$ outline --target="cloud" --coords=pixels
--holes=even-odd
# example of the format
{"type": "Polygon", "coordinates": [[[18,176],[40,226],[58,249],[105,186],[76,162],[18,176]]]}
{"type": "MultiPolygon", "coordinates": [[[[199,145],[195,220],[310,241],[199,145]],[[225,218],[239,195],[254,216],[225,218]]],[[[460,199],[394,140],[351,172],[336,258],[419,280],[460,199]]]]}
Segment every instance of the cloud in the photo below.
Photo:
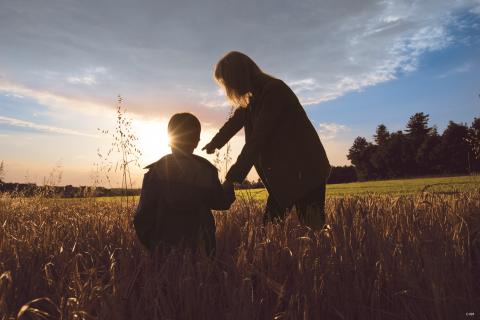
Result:
{"type": "Polygon", "coordinates": [[[322,140],[331,140],[333,139],[340,133],[348,131],[350,129],[346,126],[341,124],[335,123],[320,123],[319,126],[318,132],[322,140]]]}
{"type": "Polygon", "coordinates": [[[303,79],[294,81],[290,81],[289,84],[294,91],[298,93],[300,93],[304,91],[309,91],[314,90],[319,88],[320,86],[316,80],[312,78],[306,78],[308,79],[303,79]]]}
{"type": "Polygon", "coordinates": [[[103,75],[107,72],[105,67],[96,67],[94,68],[89,68],[84,71],[81,75],[71,76],[67,77],[67,81],[72,84],[76,84],[89,85],[89,86],[97,84],[98,78],[99,75],[103,75]]]}
{"type": "Polygon", "coordinates": [[[480,1],[476,1],[477,3],[477,5],[470,10],[471,12],[475,14],[480,15],[480,1]]]}
{"type": "Polygon", "coordinates": [[[110,109],[110,105],[97,101],[87,100],[88,98],[71,97],[64,95],[55,93],[45,90],[32,88],[5,80],[0,77],[0,92],[4,92],[7,96],[20,97],[29,97],[41,104],[56,109],[71,109],[79,111],[89,114],[97,114],[100,112],[110,109]]]}
{"type": "Polygon", "coordinates": [[[73,84],[77,84],[92,85],[97,83],[96,81],[96,77],[93,75],[87,75],[83,76],[75,76],[69,77],[68,76],[67,81],[73,84]]]}
{"type": "Polygon", "coordinates": [[[11,98],[22,99],[25,98],[21,95],[13,93],[6,93],[5,96],[11,98]]]}
{"type": "MultiPolygon", "coordinates": [[[[451,29],[461,23],[462,16],[455,13],[466,10],[478,15],[479,1],[468,0],[378,1],[293,2],[273,0],[236,2],[216,0],[205,2],[184,0],[175,2],[168,1],[139,1],[133,9],[127,0],[119,0],[112,6],[96,2],[65,0],[61,4],[49,6],[39,2],[1,2],[0,37],[2,44],[0,68],[9,82],[34,91],[29,92],[38,97],[38,92],[53,92],[58,96],[75,98],[82,106],[87,101],[102,102],[115,97],[120,93],[131,102],[132,111],[139,114],[159,116],[170,113],[176,108],[194,110],[204,116],[207,122],[220,125],[229,107],[223,96],[219,95],[211,74],[216,60],[229,50],[240,50],[250,55],[265,71],[284,80],[292,86],[303,104],[316,104],[396,78],[401,74],[416,71],[421,54],[447,47],[456,41],[451,29]],[[33,77],[39,74],[45,77],[33,77]]],[[[42,98],[43,103],[48,104],[55,100],[42,98]]]]}
{"type": "Polygon", "coordinates": [[[470,62],[466,62],[449,70],[437,76],[437,78],[447,78],[447,77],[459,74],[468,72],[469,71],[473,68],[474,64],[470,62]]]}
{"type": "Polygon", "coordinates": [[[81,136],[90,137],[96,137],[95,135],[84,133],[77,131],[69,129],[52,126],[44,125],[18,119],[9,117],[0,116],[0,124],[4,124],[17,127],[31,129],[42,132],[58,134],[67,135],[81,136]]]}

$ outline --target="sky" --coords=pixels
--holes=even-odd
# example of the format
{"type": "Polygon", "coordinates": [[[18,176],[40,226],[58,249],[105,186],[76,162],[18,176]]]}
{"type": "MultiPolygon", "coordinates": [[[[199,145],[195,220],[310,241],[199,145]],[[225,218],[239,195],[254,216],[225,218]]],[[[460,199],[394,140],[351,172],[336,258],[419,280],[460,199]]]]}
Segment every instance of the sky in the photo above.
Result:
{"type": "MultiPolygon", "coordinates": [[[[402,130],[412,113],[423,112],[430,114],[430,124],[443,130],[450,120],[469,123],[480,116],[480,0],[362,1],[207,0],[147,1],[94,1],[50,0],[46,1],[0,0],[0,160],[4,162],[4,181],[45,183],[55,179],[59,184],[90,185],[104,172],[98,153],[105,155],[111,144],[111,137],[100,132],[114,129],[117,96],[121,94],[142,154],[138,162],[141,168],[169,152],[165,126],[170,116],[177,112],[192,112],[202,121],[202,135],[197,154],[212,159],[200,150],[227,119],[231,107],[212,77],[214,65],[227,51],[236,50],[246,53],[266,72],[286,82],[298,96],[324,145],[332,165],[349,165],[346,155],[356,136],[372,139],[377,124],[384,123],[390,131],[402,130]]],[[[234,160],[243,146],[244,136],[240,132],[231,142],[231,156],[234,160]]],[[[144,169],[132,168],[133,183],[139,186],[144,169]]],[[[110,186],[118,186],[118,173],[110,172],[110,186]]],[[[116,161],[113,153],[109,161],[116,161]]],[[[248,178],[255,179],[252,171],[248,178]]]]}

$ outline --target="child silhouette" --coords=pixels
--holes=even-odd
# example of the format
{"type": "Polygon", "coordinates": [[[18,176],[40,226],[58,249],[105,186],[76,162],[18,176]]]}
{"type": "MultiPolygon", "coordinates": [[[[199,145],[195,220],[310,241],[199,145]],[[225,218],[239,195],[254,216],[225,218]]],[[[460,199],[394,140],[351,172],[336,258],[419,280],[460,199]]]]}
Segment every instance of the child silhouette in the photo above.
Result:
{"type": "Polygon", "coordinates": [[[159,246],[164,250],[169,251],[176,247],[186,248],[191,250],[204,249],[207,255],[211,256],[215,254],[216,243],[215,238],[215,224],[211,209],[218,210],[225,210],[229,208],[235,199],[232,183],[220,183],[217,169],[207,160],[192,153],[199,143],[201,127],[199,120],[193,115],[189,113],[179,113],[172,116],[168,125],[168,130],[172,152],[146,167],[149,171],[144,176],[141,195],[134,221],[134,226],[140,242],[150,251],[159,246]]]}

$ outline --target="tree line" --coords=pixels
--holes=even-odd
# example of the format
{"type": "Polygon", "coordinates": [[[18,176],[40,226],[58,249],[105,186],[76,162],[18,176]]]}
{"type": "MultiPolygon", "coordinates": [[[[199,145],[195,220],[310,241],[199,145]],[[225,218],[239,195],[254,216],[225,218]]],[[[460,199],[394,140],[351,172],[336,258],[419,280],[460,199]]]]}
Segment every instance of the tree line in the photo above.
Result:
{"type": "Polygon", "coordinates": [[[55,186],[45,185],[41,186],[34,183],[8,183],[0,180],[0,193],[6,193],[14,196],[31,197],[36,196],[56,198],[74,198],[97,197],[131,196],[140,195],[140,189],[128,189],[128,194],[121,188],[107,188],[99,186],[96,187],[92,186],[74,186],[70,185],[62,186],[55,186]]]}
{"type": "Polygon", "coordinates": [[[358,180],[383,179],[433,175],[467,174],[480,171],[480,118],[475,118],[469,127],[467,123],[458,123],[450,121],[445,130],[440,134],[435,126],[429,127],[429,114],[421,112],[415,114],[410,117],[405,130],[390,132],[384,124],[377,125],[374,141],[369,143],[365,137],[357,137],[349,151],[347,157],[355,168],[358,180]]]}

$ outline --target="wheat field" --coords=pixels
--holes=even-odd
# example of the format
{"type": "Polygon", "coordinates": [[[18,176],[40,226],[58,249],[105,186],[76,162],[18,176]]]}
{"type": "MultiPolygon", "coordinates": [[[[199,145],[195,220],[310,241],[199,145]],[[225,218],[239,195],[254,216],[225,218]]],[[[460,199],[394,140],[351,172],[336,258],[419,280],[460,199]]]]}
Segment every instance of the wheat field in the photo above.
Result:
{"type": "Polygon", "coordinates": [[[294,211],[284,222],[261,227],[263,203],[245,198],[239,199],[229,211],[215,213],[217,228],[217,256],[215,260],[183,252],[175,252],[167,256],[148,254],[137,241],[131,222],[135,206],[116,201],[98,201],[87,199],[65,201],[41,198],[14,198],[4,195],[0,199],[0,319],[9,319],[462,319],[480,316],[479,273],[480,191],[452,194],[421,193],[400,196],[380,195],[347,196],[342,198],[327,198],[326,210],[329,227],[321,231],[314,231],[299,225],[294,211]]]}

